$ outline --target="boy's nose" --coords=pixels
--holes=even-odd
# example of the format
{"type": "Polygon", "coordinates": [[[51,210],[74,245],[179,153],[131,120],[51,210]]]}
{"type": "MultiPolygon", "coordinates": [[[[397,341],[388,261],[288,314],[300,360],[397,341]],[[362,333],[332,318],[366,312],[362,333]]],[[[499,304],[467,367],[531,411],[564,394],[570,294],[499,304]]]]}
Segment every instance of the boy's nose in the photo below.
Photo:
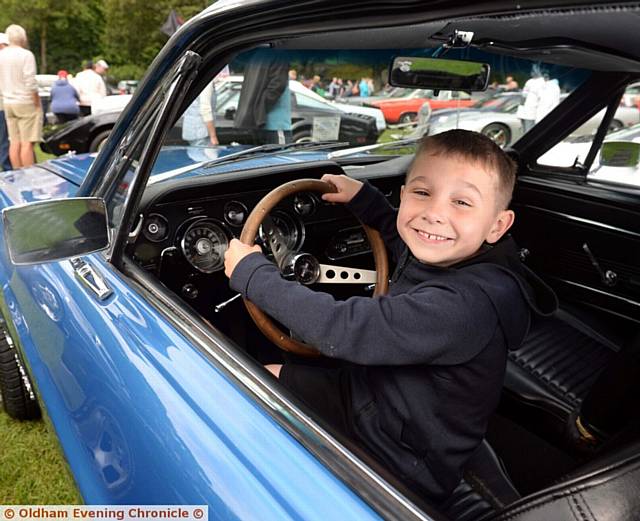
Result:
{"type": "Polygon", "coordinates": [[[436,223],[441,224],[446,221],[446,212],[442,204],[436,201],[432,201],[432,202],[422,213],[421,217],[425,220],[430,223],[436,223]]]}

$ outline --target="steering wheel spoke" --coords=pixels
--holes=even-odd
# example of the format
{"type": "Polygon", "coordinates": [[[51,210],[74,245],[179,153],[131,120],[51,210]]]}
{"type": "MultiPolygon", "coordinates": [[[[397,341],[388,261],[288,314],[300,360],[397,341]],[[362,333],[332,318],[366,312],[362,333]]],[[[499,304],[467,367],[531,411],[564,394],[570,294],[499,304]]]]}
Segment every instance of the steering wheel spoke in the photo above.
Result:
{"type": "Polygon", "coordinates": [[[320,274],[316,283],[323,284],[369,284],[376,283],[377,279],[377,272],[374,270],[370,270],[337,266],[325,264],[320,264],[320,274]]]}
{"type": "MultiPolygon", "coordinates": [[[[244,244],[253,245],[261,225],[268,244],[279,268],[286,275],[292,275],[302,284],[325,283],[348,283],[375,284],[374,296],[386,294],[388,286],[388,261],[385,246],[379,233],[362,224],[372,249],[376,271],[366,270],[319,264],[313,257],[307,254],[295,254],[286,246],[286,239],[269,216],[269,212],[281,201],[287,197],[299,192],[312,191],[323,193],[335,191],[335,187],[318,179],[302,179],[283,184],[270,192],[258,203],[248,217],[241,234],[240,239],[244,244]]],[[[253,303],[245,299],[245,305],[250,315],[262,333],[281,349],[306,356],[318,356],[318,352],[307,345],[280,330],[268,316],[253,303]]]]}

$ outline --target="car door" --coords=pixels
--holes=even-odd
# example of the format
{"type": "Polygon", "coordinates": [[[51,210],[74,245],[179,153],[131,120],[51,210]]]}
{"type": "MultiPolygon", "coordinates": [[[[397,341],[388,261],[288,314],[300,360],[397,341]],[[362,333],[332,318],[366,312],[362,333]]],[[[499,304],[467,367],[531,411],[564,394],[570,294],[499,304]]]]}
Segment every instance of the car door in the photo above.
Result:
{"type": "Polygon", "coordinates": [[[639,210],[640,194],[636,188],[622,185],[599,183],[588,179],[587,174],[618,107],[621,95],[630,78],[624,73],[596,73],[573,95],[563,110],[554,111],[515,145],[524,166],[519,177],[513,203],[517,216],[514,232],[528,264],[555,288],[563,302],[607,317],[609,322],[619,326],[607,328],[616,332],[623,344],[637,328],[640,321],[640,214],[639,210]],[[589,156],[571,166],[574,156],[538,162],[541,153],[563,134],[572,131],[600,110],[603,103],[603,92],[609,107],[595,136],[586,140],[589,156]],[[567,128],[567,121],[571,121],[574,128],[567,128]],[[563,166],[557,165],[562,160],[567,160],[563,166]]]}

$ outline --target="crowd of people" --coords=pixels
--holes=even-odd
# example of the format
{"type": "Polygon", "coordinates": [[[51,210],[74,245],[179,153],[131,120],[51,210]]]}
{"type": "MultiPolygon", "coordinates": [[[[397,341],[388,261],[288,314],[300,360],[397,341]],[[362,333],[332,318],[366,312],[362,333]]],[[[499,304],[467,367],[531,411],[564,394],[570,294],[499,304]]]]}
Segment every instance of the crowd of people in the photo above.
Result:
{"type": "MultiPolygon", "coordinates": [[[[0,167],[3,171],[32,165],[35,161],[34,144],[41,141],[44,116],[36,79],[36,62],[34,54],[29,50],[26,30],[19,25],[11,24],[0,36],[0,167]]],[[[109,66],[104,60],[98,60],[95,64],[90,61],[86,63],[83,71],[77,74],[75,78],[65,70],[58,71],[58,78],[51,89],[51,110],[59,122],[65,122],[91,113],[91,105],[97,99],[107,95],[104,76],[109,66]]]]}
{"type": "Polygon", "coordinates": [[[298,72],[294,69],[289,69],[289,79],[294,80],[299,80],[304,86],[321,95],[330,99],[350,97],[353,96],[368,97],[372,95],[374,91],[374,83],[372,78],[368,77],[363,77],[359,80],[345,79],[337,77],[332,77],[331,82],[327,84],[318,74],[310,78],[298,77],[298,72]]]}

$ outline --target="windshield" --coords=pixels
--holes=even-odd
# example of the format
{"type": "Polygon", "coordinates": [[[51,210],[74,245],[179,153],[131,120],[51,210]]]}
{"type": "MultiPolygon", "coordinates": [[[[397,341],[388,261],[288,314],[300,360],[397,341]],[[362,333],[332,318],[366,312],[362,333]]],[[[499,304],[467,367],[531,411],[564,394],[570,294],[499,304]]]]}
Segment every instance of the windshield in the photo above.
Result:
{"type": "MultiPolygon", "coordinates": [[[[589,76],[587,71],[513,58],[509,59],[475,50],[451,50],[447,57],[483,61],[491,64],[491,85],[485,92],[442,91],[393,87],[387,83],[388,66],[394,56],[420,53],[428,55],[433,49],[419,51],[403,49],[371,50],[282,50],[262,48],[240,54],[217,75],[209,77],[205,88],[198,93],[166,137],[164,145],[174,147],[174,155],[154,167],[154,174],[208,162],[247,149],[266,144],[294,144],[315,143],[326,144],[327,152],[340,148],[352,148],[416,138],[458,127],[485,133],[501,146],[511,145],[540,120],[589,76]],[[535,108],[526,105],[534,98],[545,101],[535,108]],[[470,109],[468,117],[450,117],[451,113],[462,115],[470,109]]],[[[406,146],[389,149],[383,147],[367,148],[365,154],[378,156],[412,154],[416,147],[406,146]]],[[[296,147],[289,147],[286,154],[297,154],[296,147]]],[[[203,80],[193,84],[203,85],[203,80]]]]}

